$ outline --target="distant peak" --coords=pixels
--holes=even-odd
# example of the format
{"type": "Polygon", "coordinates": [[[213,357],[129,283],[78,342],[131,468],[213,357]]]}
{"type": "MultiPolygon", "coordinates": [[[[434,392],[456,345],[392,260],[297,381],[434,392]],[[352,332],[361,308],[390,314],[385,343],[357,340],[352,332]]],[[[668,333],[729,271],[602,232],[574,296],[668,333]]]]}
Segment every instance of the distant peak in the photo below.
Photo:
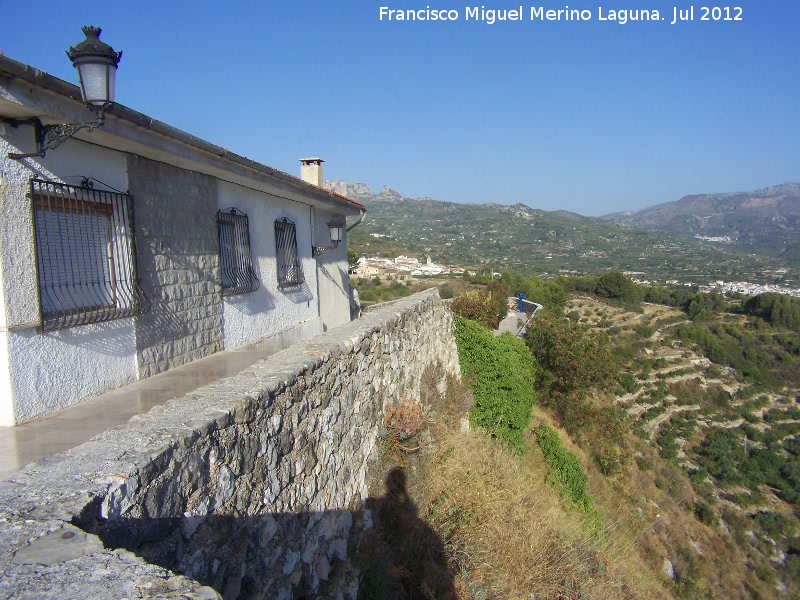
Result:
{"type": "Polygon", "coordinates": [[[774,186],[770,186],[756,190],[754,194],[766,197],[783,195],[792,196],[800,196],[800,183],[792,182],[787,182],[774,186]]]}
{"type": "Polygon", "coordinates": [[[344,195],[351,199],[360,200],[372,198],[374,194],[366,184],[362,183],[349,183],[349,184],[342,180],[325,180],[323,183],[323,187],[334,192],[344,195]]]}
{"type": "Polygon", "coordinates": [[[375,198],[376,200],[389,201],[396,201],[404,199],[399,193],[391,189],[388,185],[384,185],[379,193],[375,198]]]}

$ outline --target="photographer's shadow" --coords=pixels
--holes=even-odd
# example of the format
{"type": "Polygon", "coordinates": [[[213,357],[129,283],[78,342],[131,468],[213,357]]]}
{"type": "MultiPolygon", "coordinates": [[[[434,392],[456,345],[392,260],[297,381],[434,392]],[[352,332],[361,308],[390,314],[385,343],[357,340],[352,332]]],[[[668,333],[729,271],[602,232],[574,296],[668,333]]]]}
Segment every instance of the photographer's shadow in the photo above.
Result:
{"type": "Polygon", "coordinates": [[[419,516],[417,507],[409,495],[403,468],[395,467],[389,471],[385,479],[386,493],[378,498],[368,498],[365,508],[371,510],[374,520],[373,530],[362,538],[359,550],[359,599],[436,599],[449,600],[457,598],[452,576],[449,572],[443,542],[436,532],[419,516]]]}

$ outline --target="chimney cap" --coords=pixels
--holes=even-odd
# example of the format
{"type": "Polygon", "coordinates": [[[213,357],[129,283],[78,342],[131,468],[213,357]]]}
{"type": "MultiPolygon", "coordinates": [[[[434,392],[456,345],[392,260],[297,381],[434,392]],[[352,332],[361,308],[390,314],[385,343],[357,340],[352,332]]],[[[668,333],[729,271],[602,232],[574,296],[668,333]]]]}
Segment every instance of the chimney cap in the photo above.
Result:
{"type": "Polygon", "coordinates": [[[305,158],[297,159],[301,162],[306,165],[315,164],[319,165],[320,163],[325,162],[323,159],[316,157],[314,158],[305,158]]]}

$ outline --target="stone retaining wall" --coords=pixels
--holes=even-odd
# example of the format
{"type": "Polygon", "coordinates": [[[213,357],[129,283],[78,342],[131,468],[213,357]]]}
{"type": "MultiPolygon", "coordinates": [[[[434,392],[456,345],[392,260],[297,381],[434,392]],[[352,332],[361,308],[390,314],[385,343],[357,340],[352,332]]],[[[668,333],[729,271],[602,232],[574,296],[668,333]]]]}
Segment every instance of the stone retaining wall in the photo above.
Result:
{"type": "Polygon", "coordinates": [[[121,425],[68,452],[44,460],[0,483],[0,597],[120,599],[124,597],[213,598],[218,591],[225,599],[248,598],[356,597],[357,585],[353,557],[355,530],[369,526],[358,509],[367,495],[366,474],[374,456],[377,429],[386,405],[418,394],[423,368],[440,361],[448,373],[459,374],[450,312],[432,289],[388,306],[309,341],[290,347],[230,378],[192,392],[121,425]]]}

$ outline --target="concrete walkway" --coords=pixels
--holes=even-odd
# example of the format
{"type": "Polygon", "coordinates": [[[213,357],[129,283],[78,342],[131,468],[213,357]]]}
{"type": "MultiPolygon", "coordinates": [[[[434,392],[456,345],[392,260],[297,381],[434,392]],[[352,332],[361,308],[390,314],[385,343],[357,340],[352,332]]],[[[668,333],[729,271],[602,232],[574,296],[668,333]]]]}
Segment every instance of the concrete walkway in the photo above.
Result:
{"type": "Polygon", "coordinates": [[[524,335],[525,327],[520,328],[517,322],[521,319],[523,322],[527,322],[527,316],[525,313],[521,313],[514,309],[510,309],[507,316],[500,322],[498,329],[493,332],[497,336],[503,333],[510,333],[516,337],[521,337],[524,335]]]}
{"type": "Polygon", "coordinates": [[[116,425],[126,422],[135,415],[148,412],[152,408],[215,381],[236,375],[259,360],[273,354],[276,350],[272,348],[224,351],[95,397],[53,414],[15,427],[0,427],[0,480],[30,463],[79,445],[116,425]]]}
{"type": "MultiPolygon", "coordinates": [[[[510,333],[516,337],[522,338],[526,330],[529,317],[526,313],[519,311],[519,300],[515,297],[509,297],[509,312],[500,323],[499,328],[493,333],[497,336],[503,333],[510,333]],[[520,318],[525,324],[520,327],[519,322],[520,318]]],[[[536,307],[533,314],[534,314],[543,307],[538,304],[533,303],[536,307]]]]}

